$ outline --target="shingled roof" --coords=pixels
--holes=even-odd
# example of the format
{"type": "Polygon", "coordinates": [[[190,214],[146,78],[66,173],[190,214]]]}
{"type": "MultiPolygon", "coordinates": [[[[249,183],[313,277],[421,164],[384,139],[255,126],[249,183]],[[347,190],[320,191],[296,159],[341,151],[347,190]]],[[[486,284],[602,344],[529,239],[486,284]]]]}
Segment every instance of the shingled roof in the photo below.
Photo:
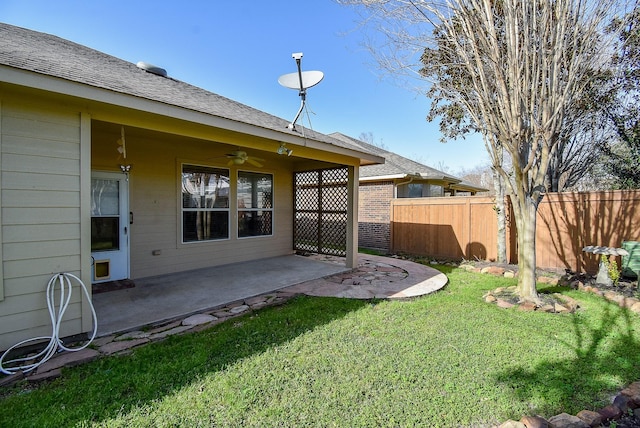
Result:
{"type": "MultiPolygon", "coordinates": [[[[11,67],[99,88],[195,111],[300,137],[301,133],[287,129],[288,121],[203,89],[169,77],[164,77],[145,71],[134,64],[93,49],[56,36],[11,25],[0,22],[0,65],[11,67]]],[[[326,135],[297,125],[305,138],[353,150],[355,148],[326,135]]],[[[368,153],[362,148],[357,151],[368,153]]]]}
{"type": "Polygon", "coordinates": [[[461,191],[480,192],[487,191],[487,189],[481,188],[454,176],[386,150],[340,133],[335,132],[329,135],[346,143],[353,146],[356,149],[363,150],[385,158],[385,164],[368,165],[360,167],[360,171],[359,175],[361,180],[368,180],[384,178],[392,178],[403,179],[409,177],[418,177],[425,180],[442,181],[453,185],[456,189],[461,191]]]}

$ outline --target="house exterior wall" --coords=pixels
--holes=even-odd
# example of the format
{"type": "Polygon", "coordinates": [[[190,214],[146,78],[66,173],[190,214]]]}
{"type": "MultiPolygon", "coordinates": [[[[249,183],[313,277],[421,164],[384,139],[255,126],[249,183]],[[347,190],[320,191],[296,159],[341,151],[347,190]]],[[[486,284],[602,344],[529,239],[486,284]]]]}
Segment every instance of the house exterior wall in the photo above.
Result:
{"type": "MultiPolygon", "coordinates": [[[[82,144],[83,122],[82,114],[63,105],[31,102],[29,97],[13,97],[5,90],[0,101],[1,200],[2,222],[2,259],[3,269],[0,286],[3,290],[0,301],[0,349],[5,349],[26,338],[49,335],[52,329],[46,302],[46,285],[54,273],[69,272],[82,277],[82,265],[81,210],[82,188],[80,177],[83,166],[82,144]]],[[[61,336],[83,332],[83,312],[80,293],[74,293],[62,324],[61,336]]]]}
{"type": "Polygon", "coordinates": [[[388,250],[390,249],[390,210],[391,202],[394,196],[394,183],[391,181],[380,181],[376,182],[362,182],[359,186],[358,230],[359,238],[358,242],[360,247],[388,250]]]}
{"type": "MultiPolygon", "coordinates": [[[[283,255],[292,253],[293,231],[291,218],[293,210],[292,199],[292,172],[285,162],[268,160],[261,169],[250,165],[228,166],[224,153],[231,150],[226,146],[194,139],[182,138],[165,134],[126,136],[127,163],[132,165],[129,180],[129,206],[133,216],[133,223],[130,228],[131,275],[132,279],[283,255]],[[198,242],[182,243],[181,226],[181,172],[183,163],[229,169],[230,175],[230,235],[228,239],[198,242]],[[237,220],[236,183],[238,170],[273,174],[274,203],[273,232],[272,236],[237,238],[237,220]]],[[[119,172],[118,164],[124,161],[118,157],[115,135],[102,135],[93,133],[92,166],[94,170],[119,172]]]]}

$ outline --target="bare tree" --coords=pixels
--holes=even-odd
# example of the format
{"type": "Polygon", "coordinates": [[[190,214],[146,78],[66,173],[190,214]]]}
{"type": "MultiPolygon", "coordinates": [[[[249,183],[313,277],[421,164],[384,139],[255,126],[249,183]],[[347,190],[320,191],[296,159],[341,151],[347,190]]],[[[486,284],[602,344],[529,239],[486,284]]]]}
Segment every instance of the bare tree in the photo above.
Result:
{"type": "Polygon", "coordinates": [[[388,147],[384,144],[382,139],[378,140],[377,142],[373,133],[369,131],[369,132],[361,132],[358,138],[359,140],[367,143],[382,149],[384,150],[388,150],[388,147]]]}
{"type": "MultiPolygon", "coordinates": [[[[434,103],[444,110],[434,110],[447,122],[443,129],[476,131],[482,134],[494,168],[505,184],[512,198],[517,233],[519,274],[517,291],[522,299],[539,303],[536,285],[536,259],[535,244],[537,207],[546,190],[546,182],[551,160],[556,153],[564,122],[570,107],[579,97],[591,78],[594,65],[602,63],[602,27],[610,22],[610,14],[616,10],[614,0],[445,0],[436,3],[408,0],[346,0],[342,2],[364,4],[371,13],[366,19],[380,18],[391,45],[397,43],[423,49],[421,75],[433,81],[430,94],[434,103]],[[415,26],[418,21],[432,26],[429,38],[415,26]],[[506,171],[500,160],[504,153],[511,159],[511,171],[506,171]]],[[[412,70],[411,61],[405,61],[393,55],[393,49],[382,50],[381,64],[385,67],[405,72],[412,70]]]]}

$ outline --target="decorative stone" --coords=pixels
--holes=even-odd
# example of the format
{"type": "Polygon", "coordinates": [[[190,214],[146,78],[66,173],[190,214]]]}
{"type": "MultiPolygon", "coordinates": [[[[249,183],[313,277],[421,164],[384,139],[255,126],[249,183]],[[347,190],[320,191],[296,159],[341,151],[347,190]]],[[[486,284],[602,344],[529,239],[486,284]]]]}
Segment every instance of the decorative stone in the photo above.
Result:
{"type": "Polygon", "coordinates": [[[246,311],[249,310],[249,306],[245,305],[239,305],[241,306],[232,307],[229,312],[233,314],[238,314],[246,311]]]}
{"type": "Polygon", "coordinates": [[[0,378],[0,387],[7,386],[5,385],[10,385],[24,378],[24,374],[21,370],[13,374],[0,378]]]}
{"type": "Polygon", "coordinates": [[[604,422],[605,421],[614,420],[618,419],[622,416],[622,412],[620,408],[617,406],[612,404],[603,408],[598,411],[602,417],[604,422]]]}
{"type": "Polygon", "coordinates": [[[148,332],[138,331],[131,331],[118,336],[113,340],[118,341],[125,341],[135,339],[145,338],[149,337],[149,333],[148,332]]]}
{"type": "Polygon", "coordinates": [[[26,377],[26,380],[31,383],[33,383],[45,381],[52,380],[61,376],[61,368],[55,368],[57,369],[50,370],[45,372],[39,373],[26,377]]]}
{"type": "Polygon", "coordinates": [[[485,302],[488,303],[493,303],[497,301],[496,297],[492,295],[487,295],[485,298],[485,302]]]}
{"type": "Polygon", "coordinates": [[[640,407],[640,382],[634,382],[621,391],[621,395],[622,394],[630,398],[630,407],[640,407]]]}
{"type": "Polygon", "coordinates": [[[602,416],[597,412],[592,411],[588,410],[581,410],[577,415],[577,417],[584,421],[588,426],[592,427],[596,427],[602,425],[602,416]]]}
{"type": "Polygon", "coordinates": [[[521,422],[513,421],[514,420],[509,420],[499,425],[499,427],[497,428],[527,428],[526,425],[521,422]]]}
{"type": "Polygon", "coordinates": [[[559,293],[554,293],[553,296],[559,300],[563,301],[563,306],[564,306],[571,312],[575,312],[579,306],[579,302],[574,299],[568,296],[563,295],[559,293]]]}
{"type": "Polygon", "coordinates": [[[151,336],[151,340],[157,340],[164,339],[165,337],[181,333],[192,328],[194,326],[190,325],[180,325],[168,330],[165,330],[157,333],[151,336]]]}
{"type": "Polygon", "coordinates": [[[148,338],[141,338],[125,341],[117,341],[111,342],[103,346],[99,349],[102,354],[109,355],[133,348],[148,342],[151,340],[148,338]]]}
{"type": "Polygon", "coordinates": [[[542,417],[534,416],[526,416],[522,418],[520,422],[524,424],[526,428],[549,428],[549,422],[543,418],[542,417]]]}
{"type": "Polygon", "coordinates": [[[556,303],[555,302],[554,307],[555,312],[560,313],[569,313],[570,311],[568,308],[558,303],[556,303]]]}
{"type": "Polygon", "coordinates": [[[573,416],[566,413],[564,413],[551,417],[549,420],[550,425],[556,428],[591,428],[585,422],[576,416],[573,416]]]}
{"type": "Polygon", "coordinates": [[[535,311],[537,308],[536,304],[532,302],[528,301],[526,301],[519,305],[518,308],[519,310],[529,312],[535,311]]]}
{"type": "Polygon", "coordinates": [[[496,303],[498,307],[506,309],[512,308],[514,306],[513,304],[502,299],[497,299],[497,303],[496,303]]]}
{"type": "Polygon", "coordinates": [[[500,267],[494,266],[487,266],[489,267],[482,268],[481,271],[482,274],[490,274],[494,275],[503,276],[505,272],[505,269],[500,267]]]}
{"type": "Polygon", "coordinates": [[[251,306],[257,304],[266,302],[267,297],[265,296],[256,296],[251,298],[245,299],[244,303],[249,306],[251,306]]]}
{"type": "Polygon", "coordinates": [[[182,323],[183,326],[193,326],[208,323],[218,319],[216,317],[211,315],[205,314],[195,314],[183,320],[182,323]]]}
{"type": "Polygon", "coordinates": [[[511,271],[505,271],[504,275],[502,275],[506,278],[515,278],[516,275],[515,272],[511,271]]]}
{"type": "Polygon", "coordinates": [[[629,409],[629,404],[630,398],[622,394],[618,394],[614,399],[612,404],[620,409],[620,410],[623,414],[627,412],[629,409]]]}
{"type": "Polygon", "coordinates": [[[96,347],[100,347],[114,340],[116,336],[114,335],[108,335],[110,336],[105,336],[97,338],[92,341],[92,345],[96,347]]]}
{"type": "Polygon", "coordinates": [[[52,358],[41,365],[36,369],[38,373],[42,373],[63,367],[70,367],[94,360],[99,357],[99,352],[93,349],[86,348],[78,351],[58,353],[52,358]]]}
{"type": "Polygon", "coordinates": [[[544,305],[540,308],[540,311],[548,313],[553,313],[555,312],[555,308],[554,305],[548,304],[544,305]]]}

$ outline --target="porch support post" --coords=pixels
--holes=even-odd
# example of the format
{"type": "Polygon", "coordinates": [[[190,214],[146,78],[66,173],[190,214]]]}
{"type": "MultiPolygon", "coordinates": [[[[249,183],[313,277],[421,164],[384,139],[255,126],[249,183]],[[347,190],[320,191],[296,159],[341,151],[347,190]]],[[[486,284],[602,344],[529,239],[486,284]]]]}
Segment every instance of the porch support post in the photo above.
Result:
{"type": "Polygon", "coordinates": [[[358,166],[348,166],[348,195],[347,218],[346,254],[346,267],[351,268],[357,267],[358,263],[358,215],[359,181],[359,170],[358,166]]]}
{"type": "MultiPolygon", "coordinates": [[[[79,277],[87,287],[90,297],[91,295],[91,225],[90,221],[91,215],[90,211],[91,199],[91,115],[85,112],[81,112],[80,117],[80,218],[80,272],[79,277]]],[[[86,332],[92,329],[93,320],[91,310],[83,295],[81,295],[82,300],[81,315],[81,323],[82,331],[86,332]]]]}

